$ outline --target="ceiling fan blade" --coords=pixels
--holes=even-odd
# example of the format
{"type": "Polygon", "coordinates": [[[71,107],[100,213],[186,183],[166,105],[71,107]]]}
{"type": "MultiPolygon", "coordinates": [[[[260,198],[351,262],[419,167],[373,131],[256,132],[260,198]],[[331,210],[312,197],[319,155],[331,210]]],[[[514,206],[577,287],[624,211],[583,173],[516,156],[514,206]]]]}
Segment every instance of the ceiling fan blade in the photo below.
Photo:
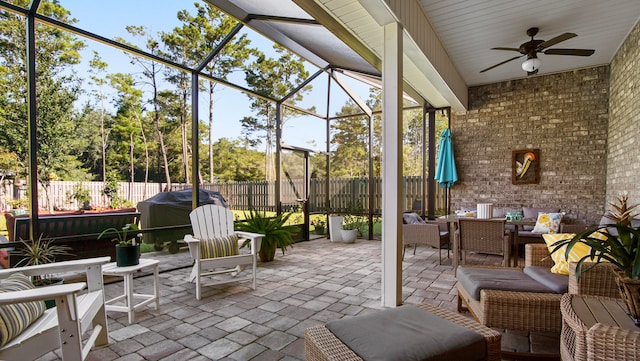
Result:
{"type": "Polygon", "coordinates": [[[557,48],[555,49],[549,49],[543,52],[544,54],[551,55],[564,55],[585,56],[591,56],[596,51],[592,49],[561,49],[557,48]]]}
{"type": "Polygon", "coordinates": [[[523,56],[522,54],[521,56],[517,56],[504,61],[487,68],[480,71],[480,73],[482,73],[487,71],[504,64],[517,59],[523,56]]]}
{"type": "Polygon", "coordinates": [[[567,40],[577,36],[577,34],[573,33],[565,33],[539,44],[535,50],[540,51],[546,48],[567,40]]]}
{"type": "Polygon", "coordinates": [[[520,49],[518,48],[501,47],[500,47],[495,47],[490,49],[494,50],[498,50],[515,51],[520,52],[520,49]]]}

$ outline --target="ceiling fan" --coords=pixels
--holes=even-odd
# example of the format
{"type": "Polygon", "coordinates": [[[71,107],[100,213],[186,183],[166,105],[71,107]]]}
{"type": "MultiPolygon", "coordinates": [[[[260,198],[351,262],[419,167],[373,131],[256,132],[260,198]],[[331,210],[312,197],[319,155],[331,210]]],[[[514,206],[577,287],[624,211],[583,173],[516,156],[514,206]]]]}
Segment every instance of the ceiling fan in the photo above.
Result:
{"type": "Polygon", "coordinates": [[[504,64],[527,55],[527,60],[522,63],[523,70],[527,71],[527,75],[533,75],[538,73],[541,62],[537,57],[538,52],[547,55],[561,55],[584,56],[590,56],[596,51],[592,49],[564,49],[559,48],[553,49],[546,49],[552,46],[577,36],[575,33],[565,33],[546,41],[542,40],[534,40],[534,36],[537,34],[539,29],[535,26],[525,32],[532,39],[520,45],[519,48],[499,47],[492,48],[492,50],[497,50],[516,51],[523,55],[516,56],[489,67],[480,71],[482,73],[504,64]]]}

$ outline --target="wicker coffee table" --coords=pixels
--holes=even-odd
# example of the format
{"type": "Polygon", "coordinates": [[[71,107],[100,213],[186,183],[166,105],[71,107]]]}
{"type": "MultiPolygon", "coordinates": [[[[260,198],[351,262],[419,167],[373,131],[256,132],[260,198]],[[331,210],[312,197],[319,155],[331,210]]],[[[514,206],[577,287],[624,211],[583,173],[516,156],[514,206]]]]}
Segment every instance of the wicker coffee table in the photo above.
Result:
{"type": "Polygon", "coordinates": [[[562,330],[560,347],[563,360],[609,360],[613,361],[638,360],[640,353],[640,330],[627,314],[626,306],[622,300],[613,298],[564,294],[561,300],[562,330]]]}

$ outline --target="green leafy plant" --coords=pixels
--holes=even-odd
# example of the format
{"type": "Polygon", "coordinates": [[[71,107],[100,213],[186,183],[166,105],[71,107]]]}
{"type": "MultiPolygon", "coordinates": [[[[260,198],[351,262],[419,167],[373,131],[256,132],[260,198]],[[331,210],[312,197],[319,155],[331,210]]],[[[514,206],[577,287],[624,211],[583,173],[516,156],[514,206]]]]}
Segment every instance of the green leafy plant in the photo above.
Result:
{"type": "Polygon", "coordinates": [[[19,240],[23,245],[20,255],[25,257],[18,262],[15,266],[30,266],[54,263],[56,256],[67,255],[71,255],[68,251],[73,250],[69,247],[64,245],[54,245],[52,240],[43,240],[41,236],[37,241],[31,241],[19,240]]]}
{"type": "Polygon", "coordinates": [[[638,215],[633,211],[637,205],[627,206],[628,195],[623,195],[617,199],[617,204],[611,203],[613,209],[606,217],[615,222],[598,231],[602,239],[596,238],[593,230],[586,231],[578,234],[572,238],[554,243],[552,253],[561,250],[565,245],[567,258],[572,248],[579,243],[592,247],[590,253],[578,260],[576,267],[576,277],[579,278],[581,274],[590,268],[584,266],[584,262],[598,262],[605,260],[616,266],[623,275],[632,279],[640,279],[640,227],[633,227],[630,221],[638,215]]]}
{"type": "Polygon", "coordinates": [[[80,209],[90,209],[91,196],[89,190],[83,187],[81,183],[76,183],[73,187],[71,192],[67,193],[68,198],[72,199],[77,201],[80,209]]]}
{"type": "Polygon", "coordinates": [[[323,219],[325,218],[318,218],[312,221],[311,220],[311,225],[312,225],[317,228],[325,228],[326,226],[326,221],[323,219]]]}
{"type": "Polygon", "coordinates": [[[346,214],[343,218],[342,229],[347,230],[358,230],[358,233],[360,233],[362,228],[366,222],[363,217],[358,216],[351,214],[346,214]]]}
{"type": "Polygon", "coordinates": [[[137,233],[134,232],[140,230],[136,224],[128,224],[120,229],[114,227],[108,228],[102,231],[98,237],[99,240],[104,236],[114,236],[111,241],[116,242],[122,246],[132,245],[137,233]]]}
{"type": "Polygon", "coordinates": [[[109,199],[108,203],[108,207],[112,209],[116,209],[128,207],[132,206],[131,202],[123,198],[118,195],[119,184],[117,180],[113,175],[109,175],[108,180],[105,185],[103,190],[103,194],[109,199]]]}
{"type": "MultiPolygon", "coordinates": [[[[254,210],[250,210],[250,212],[244,214],[245,220],[236,224],[236,230],[261,234],[266,235],[262,239],[260,252],[263,262],[263,254],[269,254],[274,252],[276,248],[280,248],[283,255],[288,247],[292,247],[294,242],[293,237],[300,231],[297,225],[288,224],[289,219],[293,213],[283,213],[269,218],[265,213],[254,210]]],[[[249,243],[245,242],[243,247],[249,243]]]]}
{"type": "MultiPolygon", "coordinates": [[[[73,249],[64,245],[58,245],[52,244],[53,240],[43,240],[41,235],[38,240],[30,241],[20,240],[23,246],[20,251],[20,256],[24,257],[16,265],[16,267],[27,266],[31,266],[54,263],[57,256],[67,255],[71,255],[71,253],[67,252],[73,249]]],[[[44,275],[46,276],[33,276],[32,281],[37,285],[42,285],[47,283],[46,279],[50,279],[50,276],[44,275]]]]}
{"type": "Polygon", "coordinates": [[[7,204],[13,209],[18,209],[25,208],[27,207],[28,199],[22,198],[14,198],[16,199],[11,199],[7,201],[7,204]]]}

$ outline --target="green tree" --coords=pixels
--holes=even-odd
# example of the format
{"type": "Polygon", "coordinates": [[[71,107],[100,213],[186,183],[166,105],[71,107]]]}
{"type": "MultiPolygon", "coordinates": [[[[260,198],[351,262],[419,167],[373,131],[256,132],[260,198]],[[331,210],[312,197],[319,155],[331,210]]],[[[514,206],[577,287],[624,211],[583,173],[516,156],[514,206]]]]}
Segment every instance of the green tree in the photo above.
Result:
{"type": "Polygon", "coordinates": [[[135,182],[135,160],[137,157],[137,151],[143,141],[143,132],[140,126],[142,114],[142,91],[136,87],[135,80],[131,74],[116,73],[108,76],[111,85],[116,91],[116,95],[114,99],[114,103],[117,109],[114,121],[111,127],[110,140],[110,150],[108,153],[108,164],[116,170],[120,174],[129,174],[129,178],[131,182],[135,182]]]}
{"type": "MultiPolygon", "coordinates": [[[[265,54],[258,52],[256,60],[245,69],[245,78],[249,87],[257,93],[277,99],[282,98],[310,76],[304,68],[302,60],[276,43],[273,47],[278,57],[277,59],[267,58],[265,54]]],[[[250,96],[252,100],[251,109],[256,116],[244,117],[241,121],[244,135],[254,144],[258,144],[264,140],[265,152],[266,180],[275,180],[275,168],[273,156],[273,149],[275,145],[276,105],[264,99],[250,96]]],[[[302,99],[304,93],[309,92],[312,86],[308,85],[288,100],[288,102],[294,104],[302,99]]],[[[283,113],[283,124],[287,118],[299,114],[285,107],[283,113]]]]}
{"type": "Polygon", "coordinates": [[[106,183],[106,147],[107,135],[105,132],[105,124],[107,116],[105,104],[106,96],[104,92],[104,86],[108,83],[105,75],[108,64],[104,62],[96,51],[93,51],[93,57],[89,63],[90,67],[89,72],[93,75],[89,76],[91,80],[97,88],[92,91],[93,95],[95,96],[98,107],[98,120],[100,132],[101,172],[102,175],[101,180],[106,183]]]}
{"type": "Polygon", "coordinates": [[[90,173],[87,180],[102,180],[101,176],[103,167],[102,134],[99,130],[103,119],[107,124],[111,119],[111,115],[106,113],[102,114],[100,109],[94,108],[90,102],[84,104],[75,118],[73,132],[77,137],[71,145],[71,151],[73,156],[81,162],[82,166],[90,173]]]}
{"type": "MultiPolygon", "coordinates": [[[[195,66],[209,55],[233,29],[238,24],[236,20],[226,15],[208,3],[202,4],[194,3],[196,10],[196,16],[192,15],[186,10],[181,10],[177,15],[183,26],[175,29],[171,35],[167,35],[165,39],[177,47],[189,47],[190,53],[189,65],[195,66]]],[[[252,51],[249,47],[249,41],[246,34],[236,35],[234,39],[225,45],[204,68],[205,72],[213,76],[226,80],[228,75],[234,71],[240,69],[252,51]]],[[[218,83],[206,80],[199,86],[202,90],[206,89],[208,97],[208,160],[209,180],[213,182],[214,174],[214,120],[213,116],[214,94],[218,83]]]]}
{"type": "Polygon", "coordinates": [[[214,166],[215,170],[214,177],[221,181],[258,181],[264,179],[264,154],[255,150],[248,148],[246,142],[244,145],[240,139],[231,140],[224,138],[220,138],[213,144],[214,166]]]}
{"type": "MultiPolygon", "coordinates": [[[[70,33],[39,23],[36,30],[36,40],[38,44],[36,52],[36,86],[38,153],[38,177],[48,199],[49,184],[51,180],[81,171],[79,162],[70,162],[73,158],[69,155],[70,145],[74,139],[72,118],[74,113],[73,102],[77,99],[79,79],[68,69],[79,62],[80,56],[79,51],[86,45],[70,33]]],[[[0,145],[15,152],[23,164],[27,163],[28,144],[26,57],[26,20],[22,17],[3,10],[0,14],[0,91],[2,95],[0,118],[0,145]]],[[[57,2],[43,1],[40,5],[38,13],[68,24],[76,23],[69,12],[57,2]]],[[[15,0],[14,5],[25,7],[30,3],[26,0],[15,0]]],[[[54,206],[48,201],[49,209],[54,206]]]]}
{"type": "MultiPolygon", "coordinates": [[[[333,134],[330,142],[334,148],[332,152],[332,177],[341,178],[351,178],[364,177],[369,173],[368,152],[368,121],[367,116],[355,116],[339,119],[332,123],[333,134]]],[[[357,106],[350,99],[342,108],[338,115],[347,114],[353,114],[352,110],[357,106]]]]}
{"type": "Polygon", "coordinates": [[[403,112],[403,174],[406,176],[418,176],[422,175],[422,143],[423,139],[422,134],[422,110],[407,110],[403,112]]]}
{"type": "MultiPolygon", "coordinates": [[[[191,122],[190,107],[189,108],[191,93],[191,76],[183,71],[171,68],[166,69],[167,80],[175,86],[180,96],[180,110],[179,117],[181,146],[182,152],[182,166],[185,182],[190,183],[190,171],[189,162],[190,156],[189,149],[190,134],[189,130],[191,122]]],[[[198,43],[199,33],[195,27],[186,27],[184,28],[176,28],[170,33],[162,33],[161,38],[167,49],[166,57],[173,61],[192,66],[195,64],[190,46],[198,43]]]]}
{"type": "MultiPolygon", "coordinates": [[[[169,159],[167,156],[167,148],[165,144],[165,126],[163,122],[162,110],[159,98],[160,87],[159,86],[159,77],[162,71],[166,71],[166,68],[161,64],[153,60],[149,60],[135,56],[130,56],[132,63],[137,65],[142,69],[141,76],[141,82],[151,87],[151,96],[148,102],[152,105],[153,111],[151,114],[158,142],[159,149],[162,159],[162,167],[164,171],[164,177],[166,184],[165,192],[171,189],[171,176],[169,164],[169,159]]],[[[160,44],[143,26],[127,26],[126,29],[132,36],[144,38],[146,50],[152,54],[162,56],[163,54],[160,48],[160,44]]],[[[145,173],[145,179],[148,179],[148,169],[145,173]]],[[[122,38],[120,41],[126,42],[122,38]]],[[[140,128],[143,129],[141,123],[140,128]]],[[[133,44],[128,45],[135,46],[133,44]]]]}

